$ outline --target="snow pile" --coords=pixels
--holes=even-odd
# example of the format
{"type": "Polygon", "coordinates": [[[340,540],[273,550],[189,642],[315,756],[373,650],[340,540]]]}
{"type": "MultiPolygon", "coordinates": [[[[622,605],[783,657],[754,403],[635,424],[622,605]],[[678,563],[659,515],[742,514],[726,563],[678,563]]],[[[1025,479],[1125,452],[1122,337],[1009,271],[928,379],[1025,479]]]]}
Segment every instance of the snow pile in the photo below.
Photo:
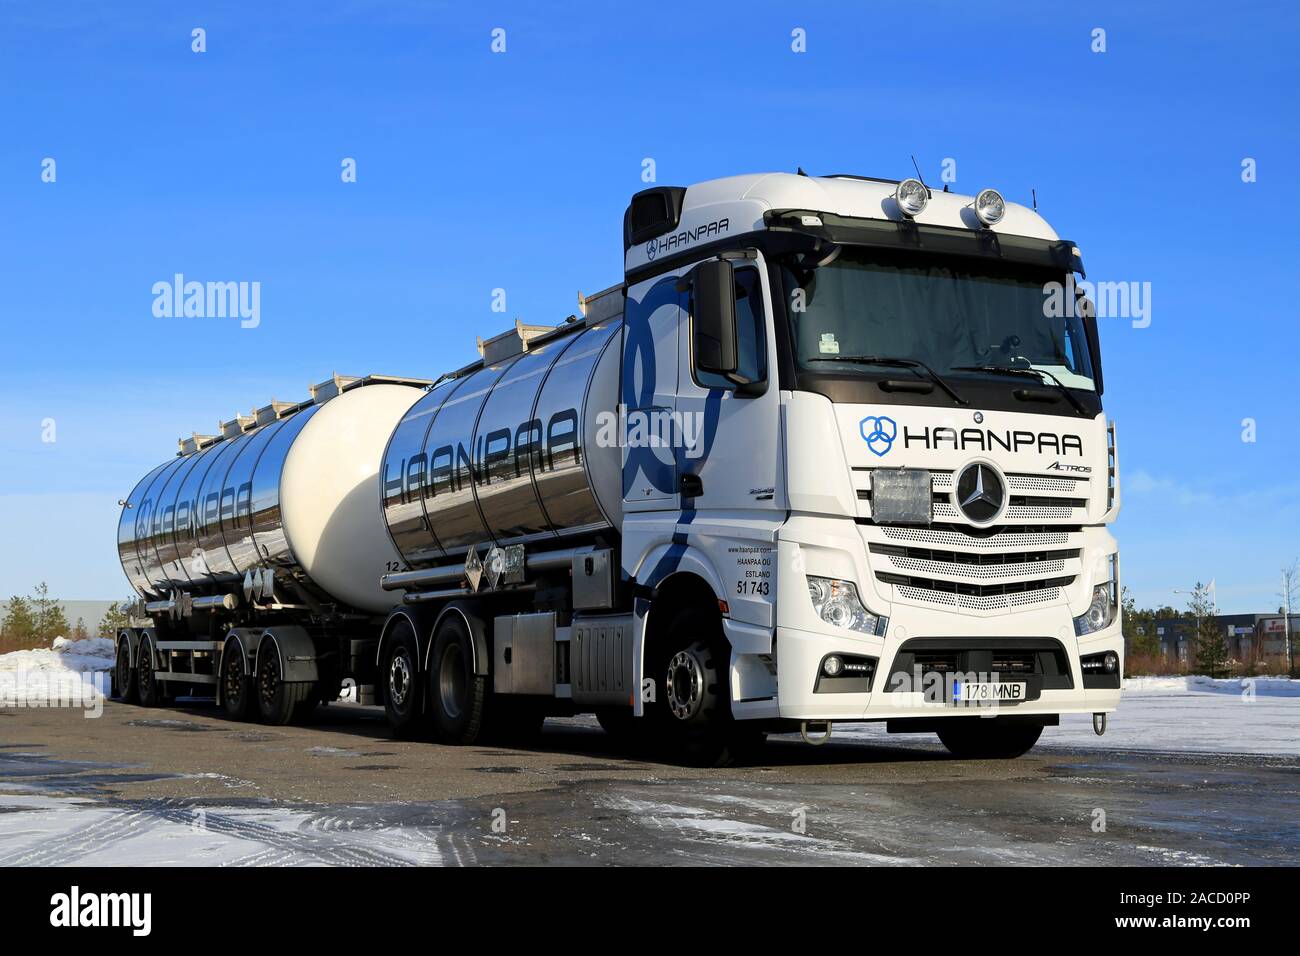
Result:
{"type": "Polygon", "coordinates": [[[108,638],[89,638],[81,640],[69,640],[63,637],[57,637],[50,648],[16,651],[0,655],[0,672],[69,671],[80,673],[110,670],[114,665],[115,651],[114,641],[108,638]]]}
{"type": "Polygon", "coordinates": [[[114,666],[115,648],[113,640],[106,638],[71,640],[60,637],[55,639],[51,647],[0,654],[0,707],[42,708],[47,707],[73,707],[85,709],[88,717],[100,715],[109,684],[108,673],[114,666]]]}
{"type": "Polygon", "coordinates": [[[1125,680],[1124,691],[1144,694],[1177,693],[1206,693],[1236,695],[1252,693],[1256,696],[1283,697],[1300,697],[1300,680],[1281,677],[1264,677],[1216,679],[1198,675],[1179,676],[1132,677],[1125,680]]]}

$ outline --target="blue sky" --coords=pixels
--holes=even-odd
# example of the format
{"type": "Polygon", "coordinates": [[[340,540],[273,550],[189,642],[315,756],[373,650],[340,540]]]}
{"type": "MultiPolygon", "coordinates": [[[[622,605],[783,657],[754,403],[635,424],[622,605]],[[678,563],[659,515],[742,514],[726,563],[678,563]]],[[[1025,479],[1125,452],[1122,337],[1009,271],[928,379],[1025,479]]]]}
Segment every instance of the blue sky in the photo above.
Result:
{"type": "Polygon", "coordinates": [[[128,591],[115,559],[116,503],[144,472],[173,453],[176,438],[273,398],[296,399],[333,371],[431,376],[475,358],[474,335],[498,332],[513,318],[555,323],[574,310],[577,290],[596,291],[621,279],[621,214],[649,156],[662,183],[683,184],[732,173],[777,170],[909,176],[912,153],[935,181],[945,158],[957,159],[957,191],[996,186],[1017,202],[1036,190],[1042,214],[1083,249],[1090,278],[1152,283],[1152,325],[1103,320],[1107,413],[1118,420],[1125,496],[1119,536],[1125,580],[1142,604],[1182,603],[1172,590],[1215,577],[1224,612],[1276,609],[1279,568],[1300,554],[1300,404],[1295,373],[1300,327],[1285,283],[1295,276],[1300,18],[1295,3],[1184,4],[954,3],[787,3],[614,5],[290,3],[6,3],[0,10],[0,457],[0,595],[25,591],[42,578],[63,598],[121,597],[128,591]],[[243,330],[235,319],[155,319],[151,286],[180,272],[193,279],[261,282],[261,326],[243,330]],[[358,182],[340,182],[342,158],[356,158],[358,182]],[[508,316],[490,311],[495,287],[507,290],[508,316]],[[207,29],[207,53],[191,52],[192,28],[207,29]],[[1242,158],[1257,160],[1258,182],[1241,182],[1242,158]],[[494,27],[506,29],[506,54],[489,51],[494,27]],[[806,29],[807,53],[790,51],[792,29],[806,29]],[[56,159],[57,182],[41,182],[43,158],[56,159]],[[1095,27],[1106,29],[1106,53],[1090,52],[1095,27]],[[1242,442],[1242,419],[1256,420],[1257,441],[1242,442]],[[42,442],[44,419],[55,419],[55,442],[42,442]]]}

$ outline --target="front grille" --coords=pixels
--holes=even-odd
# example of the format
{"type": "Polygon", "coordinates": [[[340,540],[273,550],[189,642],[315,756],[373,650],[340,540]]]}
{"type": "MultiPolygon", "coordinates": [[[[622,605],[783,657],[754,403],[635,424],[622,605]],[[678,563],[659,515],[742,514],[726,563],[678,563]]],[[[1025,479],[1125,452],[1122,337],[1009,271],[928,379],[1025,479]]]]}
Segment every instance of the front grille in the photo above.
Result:
{"type": "Polygon", "coordinates": [[[1080,527],[1056,526],[1025,526],[1003,527],[991,532],[974,532],[961,526],[936,524],[926,528],[918,528],[895,526],[880,526],[876,529],[884,538],[894,541],[939,545],[947,548],[974,551],[992,551],[1005,548],[1028,549],[1069,544],[1072,532],[1079,532],[1080,527]]]}
{"type": "Polygon", "coordinates": [[[1060,598],[1061,592],[1059,587],[1007,595],[989,596],[974,596],[930,589],[899,585],[896,590],[899,597],[908,600],[977,611],[1007,611],[1030,605],[1053,602],[1060,598]]]}
{"type": "Polygon", "coordinates": [[[998,579],[1018,580],[1028,578],[1040,578],[1047,575],[1061,576],[1066,569],[1066,562],[1079,556],[1079,549],[1066,549],[1016,552],[976,553],[890,545],[872,544],[869,551],[886,557],[894,568],[922,576],[942,575],[976,581],[988,581],[998,579]]]}
{"type": "Polygon", "coordinates": [[[1063,590],[1073,583],[1080,570],[1079,526],[1024,525],[977,531],[960,525],[937,524],[928,528],[864,525],[871,560],[878,582],[891,586],[897,600],[985,613],[1009,612],[1061,601],[1063,590]]]}
{"type": "Polygon", "coordinates": [[[991,671],[1002,675],[1015,674],[1030,674],[1035,672],[1036,659],[1034,654],[1028,653],[1010,654],[1006,652],[995,652],[992,658],[991,671]]]}
{"type": "Polygon", "coordinates": [[[931,579],[877,572],[877,580],[900,587],[905,587],[977,597],[1000,597],[1067,586],[1074,581],[1074,576],[983,585],[966,582],[931,579]]]}
{"type": "MultiPolygon", "coordinates": [[[[1081,521],[1086,517],[1090,484],[1089,477],[1062,477],[1009,472],[1006,477],[1008,500],[1003,519],[1008,522],[1040,522],[1081,521]]],[[[934,521],[964,523],[967,519],[951,502],[955,479],[953,471],[931,471],[932,513],[934,521]]],[[[859,486],[856,490],[857,497],[870,507],[871,493],[869,487],[859,486]]],[[[853,468],[870,480],[872,468],[853,468]]]]}

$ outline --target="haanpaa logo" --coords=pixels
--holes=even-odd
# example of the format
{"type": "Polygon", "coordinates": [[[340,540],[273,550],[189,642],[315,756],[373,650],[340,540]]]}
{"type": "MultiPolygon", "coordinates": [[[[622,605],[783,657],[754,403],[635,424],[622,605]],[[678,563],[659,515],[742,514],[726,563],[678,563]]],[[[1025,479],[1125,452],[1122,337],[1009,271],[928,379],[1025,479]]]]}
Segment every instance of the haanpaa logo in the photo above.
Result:
{"type": "Polygon", "coordinates": [[[151,893],[82,893],[77,885],[73,885],[69,893],[57,893],[51,897],[50,925],[59,928],[98,927],[130,927],[136,937],[149,936],[151,931],[151,893]]]}
{"type": "Polygon", "coordinates": [[[897,435],[897,426],[894,420],[885,416],[867,416],[860,421],[860,431],[870,451],[880,458],[889,452],[897,435]]]}

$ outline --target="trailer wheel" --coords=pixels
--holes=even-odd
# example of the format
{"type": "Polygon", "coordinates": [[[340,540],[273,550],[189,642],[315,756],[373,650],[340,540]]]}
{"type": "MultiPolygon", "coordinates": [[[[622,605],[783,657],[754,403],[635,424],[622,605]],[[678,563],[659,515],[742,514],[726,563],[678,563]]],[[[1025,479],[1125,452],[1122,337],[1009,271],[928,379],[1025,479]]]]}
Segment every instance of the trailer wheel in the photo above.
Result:
{"type": "Polygon", "coordinates": [[[263,641],[258,653],[256,683],[258,710],[263,722],[274,725],[286,725],[304,717],[304,704],[308,701],[315,686],[312,681],[288,682],[283,680],[279,656],[273,641],[263,641]]]}
{"type": "Polygon", "coordinates": [[[660,641],[650,672],[656,676],[659,689],[655,700],[647,705],[648,715],[657,734],[667,746],[670,757],[695,766],[725,766],[747,755],[760,746],[765,737],[760,731],[737,723],[731,718],[726,645],[719,617],[698,606],[691,606],[679,611],[660,641]]]}
{"type": "Polygon", "coordinates": [[[115,698],[127,703],[137,703],[138,695],[135,671],[131,664],[129,641],[124,637],[119,640],[113,676],[113,684],[112,691],[115,698]]]}
{"type": "Polygon", "coordinates": [[[163,688],[155,673],[156,657],[152,636],[143,636],[140,641],[137,654],[136,681],[139,703],[145,707],[154,707],[162,703],[164,698],[163,688]]]}
{"type": "Polygon", "coordinates": [[[435,733],[440,742],[452,744],[472,744],[478,740],[483,727],[483,717],[487,694],[486,679],[473,673],[473,649],[467,627],[457,614],[447,614],[438,629],[430,657],[429,678],[429,697],[435,733]]]}
{"type": "Polygon", "coordinates": [[[416,636],[410,625],[403,620],[395,625],[386,645],[385,661],[381,673],[386,715],[391,728],[397,736],[410,736],[416,732],[424,717],[423,688],[419,673],[416,636]]]}
{"type": "Polygon", "coordinates": [[[1041,736],[1044,725],[1009,721],[1004,718],[950,718],[937,732],[939,739],[953,756],[962,759],[1012,759],[1023,755],[1033,747],[1041,736]]]}
{"type": "Polygon", "coordinates": [[[232,642],[227,647],[223,656],[221,677],[222,703],[225,714],[232,720],[243,721],[249,718],[254,696],[252,682],[243,648],[238,643],[232,642]]]}

